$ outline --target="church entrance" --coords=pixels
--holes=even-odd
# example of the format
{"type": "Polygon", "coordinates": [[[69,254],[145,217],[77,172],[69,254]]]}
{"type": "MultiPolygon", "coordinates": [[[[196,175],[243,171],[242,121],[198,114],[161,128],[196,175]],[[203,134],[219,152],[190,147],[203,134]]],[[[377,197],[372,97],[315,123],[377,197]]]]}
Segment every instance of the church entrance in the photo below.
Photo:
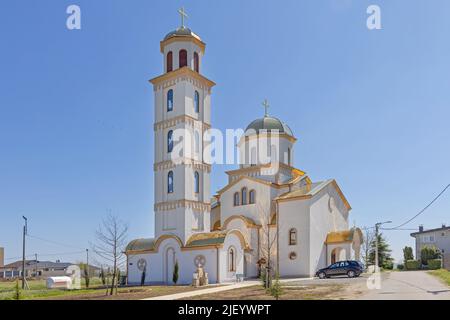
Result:
{"type": "Polygon", "coordinates": [[[345,260],[345,250],[342,248],[334,248],[331,253],[331,264],[333,264],[339,261],[344,260],[345,260]]]}
{"type": "Polygon", "coordinates": [[[166,250],[165,259],[165,269],[164,267],[165,273],[165,277],[164,282],[169,285],[173,283],[173,274],[175,263],[175,250],[171,247],[166,250]]]}

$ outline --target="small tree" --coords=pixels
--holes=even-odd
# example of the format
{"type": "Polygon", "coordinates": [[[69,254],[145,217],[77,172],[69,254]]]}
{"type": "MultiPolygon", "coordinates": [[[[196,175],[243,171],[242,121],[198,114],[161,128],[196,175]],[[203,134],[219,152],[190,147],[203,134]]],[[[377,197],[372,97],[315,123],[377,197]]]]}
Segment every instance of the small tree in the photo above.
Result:
{"type": "Polygon", "coordinates": [[[143,270],[142,274],[141,275],[141,286],[144,286],[146,277],[146,270],[143,270]]]}
{"type": "Polygon", "coordinates": [[[85,284],[86,288],[89,288],[90,281],[89,270],[89,266],[86,264],[85,263],[83,268],[84,274],[85,284]]]}
{"type": "MultiPolygon", "coordinates": [[[[386,240],[381,233],[380,233],[377,238],[378,238],[378,255],[379,259],[378,263],[379,263],[378,267],[390,267],[391,263],[392,263],[393,259],[390,254],[391,250],[390,251],[389,245],[386,240]]],[[[369,262],[374,265],[375,265],[375,254],[376,246],[375,239],[374,239],[371,244],[371,249],[369,255],[369,262]]]]}
{"type": "Polygon", "coordinates": [[[174,284],[177,284],[179,276],[179,267],[178,262],[177,260],[174,266],[173,274],[173,278],[172,279],[174,284]]]}
{"type": "Polygon", "coordinates": [[[13,296],[13,300],[20,300],[24,297],[22,297],[22,293],[21,289],[19,285],[19,281],[17,278],[15,288],[13,296]]]}
{"type": "Polygon", "coordinates": [[[278,272],[275,277],[275,281],[273,282],[271,287],[268,290],[271,296],[272,296],[277,300],[279,300],[279,298],[283,293],[282,287],[280,282],[278,272]]]}
{"type": "Polygon", "coordinates": [[[103,287],[104,286],[106,285],[106,280],[105,271],[103,267],[104,266],[101,266],[100,277],[103,287]]]}
{"type": "Polygon", "coordinates": [[[439,249],[434,246],[424,246],[421,250],[421,263],[424,265],[428,265],[428,260],[437,259],[441,258],[440,257],[440,253],[439,249]]]}
{"type": "Polygon", "coordinates": [[[406,261],[410,260],[414,260],[413,249],[411,247],[407,246],[406,245],[403,249],[404,264],[405,263],[406,265],[406,261]]]}

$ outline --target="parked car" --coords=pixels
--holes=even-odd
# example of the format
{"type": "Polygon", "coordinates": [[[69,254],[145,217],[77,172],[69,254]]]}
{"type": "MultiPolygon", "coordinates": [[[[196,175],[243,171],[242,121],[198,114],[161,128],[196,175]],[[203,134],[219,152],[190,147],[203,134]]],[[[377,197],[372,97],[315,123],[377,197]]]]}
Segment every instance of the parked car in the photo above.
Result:
{"type": "Polygon", "coordinates": [[[358,277],[364,270],[364,266],[361,262],[357,261],[349,260],[344,261],[340,261],[333,264],[325,268],[321,269],[316,272],[316,276],[322,279],[328,278],[332,276],[346,275],[351,278],[354,277],[358,277]]]}

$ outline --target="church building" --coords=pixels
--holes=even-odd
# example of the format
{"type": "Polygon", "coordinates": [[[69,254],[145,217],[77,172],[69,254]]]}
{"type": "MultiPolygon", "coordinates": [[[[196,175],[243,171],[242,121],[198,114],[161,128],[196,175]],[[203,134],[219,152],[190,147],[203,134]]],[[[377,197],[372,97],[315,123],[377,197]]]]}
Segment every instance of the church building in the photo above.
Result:
{"type": "Polygon", "coordinates": [[[350,205],[336,181],[332,179],[315,182],[303,171],[294,167],[296,137],[286,123],[268,114],[267,107],[264,116],[251,122],[237,144],[240,161],[239,168],[227,172],[228,184],[211,197],[210,190],[211,165],[204,158],[204,133],[211,128],[211,92],[215,83],[202,75],[201,69],[206,46],[200,37],[184,25],[184,11],[179,11],[183,18],[181,27],[167,34],[160,43],[160,49],[163,56],[164,74],[150,80],[154,91],[154,149],[155,237],[132,240],[126,248],[128,284],[173,284],[174,265],[178,265],[178,284],[190,284],[196,271],[200,266],[206,272],[210,283],[219,283],[235,281],[239,278],[256,278],[266,266],[283,277],[311,277],[317,270],[337,261],[348,259],[359,259],[362,234],[359,228],[349,226],[350,205]],[[268,148],[269,162],[261,160],[256,146],[266,144],[268,138],[277,140],[277,144],[268,148]],[[180,156],[174,157],[178,132],[183,132],[184,149],[180,156]]]}

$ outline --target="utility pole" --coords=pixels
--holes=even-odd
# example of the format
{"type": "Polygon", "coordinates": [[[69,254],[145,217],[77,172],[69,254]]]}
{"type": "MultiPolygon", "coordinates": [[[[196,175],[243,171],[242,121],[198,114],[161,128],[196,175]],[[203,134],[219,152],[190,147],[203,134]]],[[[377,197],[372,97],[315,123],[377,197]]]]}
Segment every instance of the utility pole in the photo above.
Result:
{"type": "Polygon", "coordinates": [[[89,249],[86,249],[86,275],[89,279],[89,249]]]}
{"type": "Polygon", "coordinates": [[[388,221],[384,222],[380,222],[375,224],[375,265],[374,272],[378,271],[379,265],[378,239],[379,227],[384,224],[390,223],[393,221],[388,221]]]}
{"type": "Polygon", "coordinates": [[[24,221],[23,232],[23,248],[22,267],[22,289],[25,289],[25,280],[26,282],[25,275],[25,265],[26,243],[27,225],[27,219],[24,215],[23,217],[24,221]]]}
{"type": "Polygon", "coordinates": [[[38,258],[36,253],[35,256],[35,278],[37,278],[37,274],[38,268],[37,266],[38,262],[38,258]]]}

